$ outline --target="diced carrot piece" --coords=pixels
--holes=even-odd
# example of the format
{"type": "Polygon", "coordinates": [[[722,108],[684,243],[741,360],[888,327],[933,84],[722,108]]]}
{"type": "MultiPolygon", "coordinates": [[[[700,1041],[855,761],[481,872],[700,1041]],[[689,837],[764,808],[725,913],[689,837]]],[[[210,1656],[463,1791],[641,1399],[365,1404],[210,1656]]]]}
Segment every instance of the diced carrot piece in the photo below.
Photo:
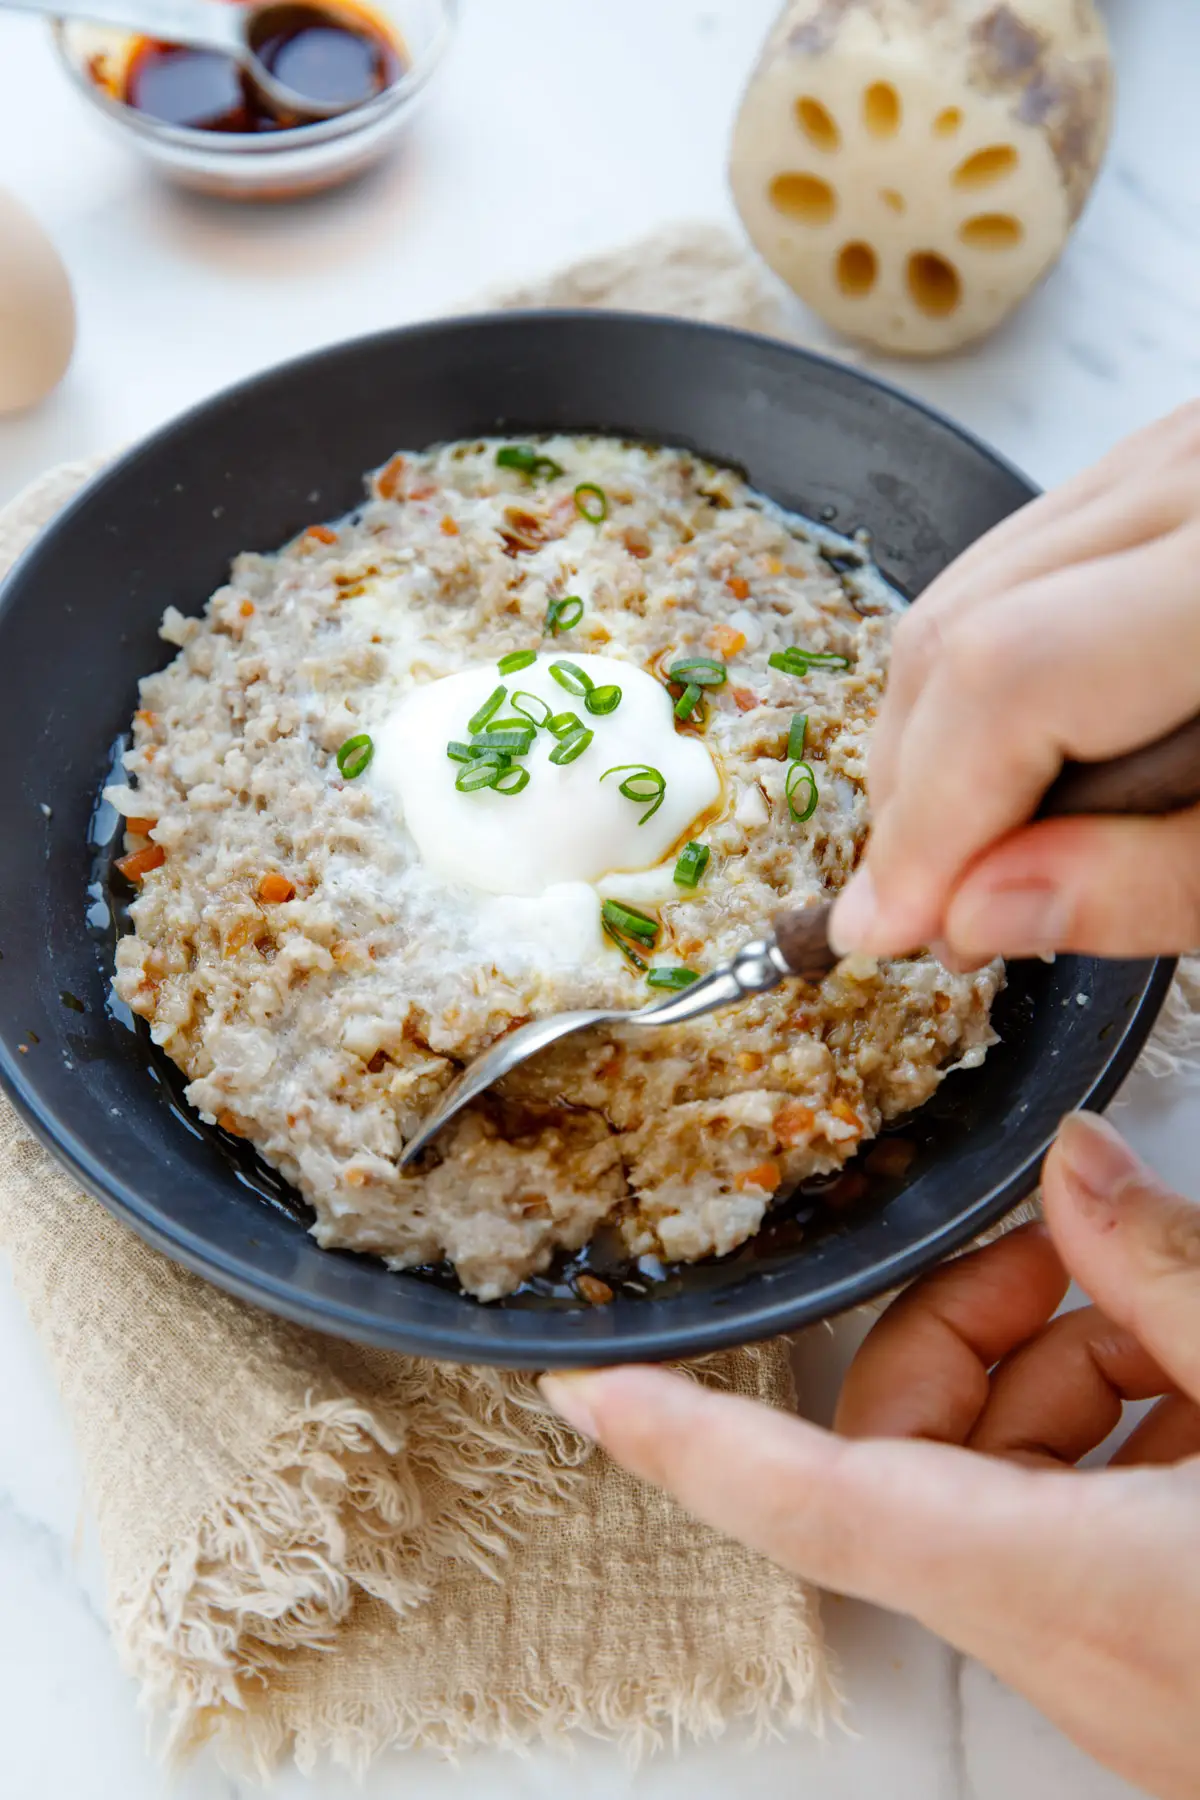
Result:
{"type": "Polygon", "coordinates": [[[314,524],[306,529],[302,535],[303,540],[330,545],[337,543],[339,535],[329,527],[322,524],[314,524]]]}
{"type": "Polygon", "coordinates": [[[741,577],[732,577],[727,580],[726,585],[735,598],[743,601],[749,598],[750,592],[750,586],[748,581],[741,577]]]}
{"type": "Polygon", "coordinates": [[[797,1101],[789,1101],[776,1113],[774,1122],[775,1130],[781,1144],[786,1148],[792,1148],[810,1136],[816,1124],[815,1114],[812,1109],[797,1101]]]}
{"type": "Polygon", "coordinates": [[[222,949],[224,958],[232,958],[255,936],[260,927],[261,921],[243,918],[235,922],[224,939],[222,949]]]}
{"type": "Polygon", "coordinates": [[[294,884],[283,875],[277,872],[269,872],[260,879],[257,889],[258,897],[267,904],[283,904],[293,899],[296,891],[294,884]]]}
{"type": "Polygon", "coordinates": [[[738,1053],[735,1059],[739,1067],[743,1072],[752,1073],[759,1071],[762,1067],[764,1059],[761,1053],[748,1051],[738,1053]]]}
{"type": "Polygon", "coordinates": [[[735,1176],[734,1186],[741,1192],[754,1187],[773,1193],[782,1183],[782,1172],[778,1163],[773,1160],[768,1160],[735,1176]]]}
{"type": "Polygon", "coordinates": [[[239,611],[243,618],[248,618],[254,614],[255,610],[253,602],[248,599],[243,599],[240,605],[239,611]]]}
{"type": "Polygon", "coordinates": [[[937,1014],[944,1014],[950,1010],[951,1004],[949,996],[942,992],[937,992],[934,996],[934,1009],[937,1014]]]}
{"type": "Polygon", "coordinates": [[[611,1302],[614,1297],[613,1289],[604,1281],[584,1271],[576,1277],[576,1285],[580,1295],[591,1305],[602,1305],[611,1302]]]}
{"type": "Polygon", "coordinates": [[[753,691],[740,687],[733,687],[729,690],[739,710],[744,713],[754,710],[760,703],[758,697],[753,691]]]}
{"type": "Polygon", "coordinates": [[[784,566],[782,560],[773,556],[766,559],[766,569],[767,573],[773,576],[777,576],[783,572],[784,566]]]}
{"type": "Polygon", "coordinates": [[[135,720],[148,729],[153,728],[157,723],[157,713],[147,709],[138,709],[135,714],[135,720]]]}
{"type": "Polygon", "coordinates": [[[622,540],[628,553],[638,559],[644,559],[650,556],[652,548],[652,542],[647,530],[638,526],[627,526],[622,534],[622,540]]]}
{"type": "Polygon", "coordinates": [[[379,473],[375,483],[377,494],[386,501],[397,498],[403,479],[407,461],[403,455],[395,455],[379,473]]]}
{"type": "Polygon", "coordinates": [[[159,844],[153,844],[129,854],[117,860],[115,866],[126,879],[136,882],[143,880],[146,874],[162,865],[165,861],[165,850],[159,844]]]}
{"type": "Polygon", "coordinates": [[[846,1124],[852,1126],[860,1136],[864,1130],[863,1123],[858,1113],[845,1100],[838,1098],[832,1102],[829,1110],[840,1120],[846,1124]]]}
{"type": "Polygon", "coordinates": [[[137,835],[148,835],[155,827],[158,821],[154,818],[137,816],[126,818],[125,824],[127,832],[137,835]]]}
{"type": "Polygon", "coordinates": [[[440,522],[440,529],[442,533],[448,536],[455,536],[459,535],[459,527],[456,521],[450,515],[444,515],[440,522]]]}
{"type": "Polygon", "coordinates": [[[236,1115],[226,1109],[218,1114],[216,1121],[220,1128],[230,1134],[239,1137],[244,1136],[245,1132],[236,1115]]]}
{"type": "Polygon", "coordinates": [[[730,626],[721,624],[714,627],[709,634],[710,645],[722,655],[726,657],[735,655],[745,647],[747,640],[744,633],[730,626]]]}

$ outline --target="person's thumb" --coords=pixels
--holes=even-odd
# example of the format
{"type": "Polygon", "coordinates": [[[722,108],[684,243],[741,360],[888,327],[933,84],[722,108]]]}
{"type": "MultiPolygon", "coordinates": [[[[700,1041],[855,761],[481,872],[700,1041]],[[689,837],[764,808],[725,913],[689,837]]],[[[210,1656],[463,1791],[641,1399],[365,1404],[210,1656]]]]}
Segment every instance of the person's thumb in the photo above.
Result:
{"type": "Polygon", "coordinates": [[[540,1386],[552,1407],[630,1470],[672,1493],[691,1513],[822,1586],[911,1613],[964,1648],[983,1651],[999,1618],[1012,1613],[1015,1593],[1032,1589],[1049,1618],[1058,1599],[1058,1572],[1079,1520],[1071,1476],[1027,1470],[931,1442],[842,1439],[763,1405],[713,1390],[662,1369],[631,1367],[543,1376],[540,1386]]]}
{"type": "Polygon", "coordinates": [[[1065,1119],[1043,1170],[1043,1199],[1047,1223],[1065,1266],[1105,1314],[1131,1331],[1186,1394],[1200,1401],[1200,1205],[1170,1190],[1145,1166],[1108,1122],[1093,1115],[1076,1113],[1065,1119]]]}

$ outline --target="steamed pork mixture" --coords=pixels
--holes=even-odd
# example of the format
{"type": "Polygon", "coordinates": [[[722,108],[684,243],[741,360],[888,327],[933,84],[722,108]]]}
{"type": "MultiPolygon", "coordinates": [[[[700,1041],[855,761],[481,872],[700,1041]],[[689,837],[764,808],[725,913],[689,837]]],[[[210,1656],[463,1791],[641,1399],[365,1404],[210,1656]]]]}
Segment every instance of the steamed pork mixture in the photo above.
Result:
{"type": "Polygon", "coordinates": [[[754,1233],[778,1189],[837,1168],[885,1122],[924,1103],[948,1069],[983,1059],[1000,968],[953,976],[927,955],[881,963],[851,958],[816,989],[792,983],[730,1011],[657,1033],[603,1028],[555,1047],[446,1130],[417,1172],[399,1171],[400,1150],[466,1060],[528,1018],[580,1006],[638,1007],[731,955],[781,903],[828,897],[852,871],[866,833],[865,751],[882,686],[893,614],[870,572],[838,574],[821,555],[816,531],[757,496],[739,477],[681,452],[567,436],[524,447],[490,440],[397,457],[369,481],[365,505],[335,526],[313,525],[277,555],[242,555],[199,619],[167,609],[161,633],[179,654],[142,684],[126,784],[108,791],[128,825],[123,871],[140,884],[114,985],[189,1078],[188,1097],[205,1119],[251,1141],[312,1203],[318,1242],[377,1254],[397,1269],[449,1258],[470,1293],[495,1299],[609,1222],[632,1256],[684,1261],[731,1250],[754,1233]]]}

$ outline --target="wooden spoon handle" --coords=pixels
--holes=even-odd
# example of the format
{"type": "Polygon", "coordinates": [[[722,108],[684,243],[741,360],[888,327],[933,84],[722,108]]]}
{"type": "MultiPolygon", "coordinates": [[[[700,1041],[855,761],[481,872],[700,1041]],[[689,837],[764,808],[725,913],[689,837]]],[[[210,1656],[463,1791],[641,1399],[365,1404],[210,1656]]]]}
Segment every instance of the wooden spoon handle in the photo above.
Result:
{"type": "MultiPolygon", "coordinates": [[[[1092,763],[1066,762],[1034,814],[1037,819],[1090,815],[1156,816],[1185,810],[1200,803],[1200,715],[1155,742],[1114,759],[1092,763]]],[[[818,982],[839,961],[828,942],[829,902],[798,909],[786,909],[773,916],[772,924],[779,953],[793,975],[818,982]]]]}

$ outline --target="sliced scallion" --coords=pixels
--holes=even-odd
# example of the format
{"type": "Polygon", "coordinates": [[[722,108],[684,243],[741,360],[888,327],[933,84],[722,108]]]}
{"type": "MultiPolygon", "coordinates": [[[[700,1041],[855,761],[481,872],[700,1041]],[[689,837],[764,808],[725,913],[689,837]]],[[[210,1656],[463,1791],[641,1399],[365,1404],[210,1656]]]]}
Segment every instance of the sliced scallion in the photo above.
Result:
{"type": "Polygon", "coordinates": [[[768,658],[769,666],[791,675],[801,677],[809,673],[810,669],[825,669],[848,670],[851,666],[849,658],[839,653],[810,651],[794,646],[785,650],[772,653],[768,658]]]}
{"type": "Polygon", "coordinates": [[[583,722],[579,715],[571,711],[566,711],[553,715],[549,718],[546,728],[557,737],[562,737],[573,731],[583,728],[583,722]]]}
{"type": "Polygon", "coordinates": [[[472,734],[483,731],[500,707],[507,695],[507,688],[501,684],[495,688],[488,698],[468,721],[468,729],[472,734]]]}
{"type": "Polygon", "coordinates": [[[695,841],[689,841],[679,855],[674,872],[673,879],[677,885],[690,888],[695,888],[707,868],[711,854],[710,847],[695,841]]]}
{"type": "Polygon", "coordinates": [[[514,765],[499,772],[492,785],[497,793],[508,795],[519,793],[530,781],[530,772],[526,767],[514,765]]]}
{"type": "Polygon", "coordinates": [[[673,682],[704,687],[715,687],[723,685],[727,679],[728,672],[725,663],[710,658],[694,657],[680,661],[669,668],[668,677],[673,682]]]}
{"type": "Polygon", "coordinates": [[[484,752],[497,751],[512,757],[521,757],[527,755],[531,747],[535,733],[532,727],[524,727],[498,730],[488,730],[474,735],[471,741],[471,752],[476,755],[484,752]]]}
{"type": "Polygon", "coordinates": [[[519,690],[514,693],[511,703],[514,711],[537,728],[545,728],[549,726],[551,718],[551,709],[543,699],[529,692],[519,690]],[[530,710],[531,707],[541,709],[540,715],[530,710]]]}
{"type": "Polygon", "coordinates": [[[359,734],[345,740],[336,753],[336,760],[339,771],[345,780],[353,780],[364,772],[372,760],[374,753],[374,743],[368,734],[359,734]]]}
{"type": "Polygon", "coordinates": [[[676,718],[685,721],[691,718],[702,698],[703,690],[701,686],[690,682],[685,688],[683,693],[675,704],[674,711],[676,718]]]}
{"type": "Polygon", "coordinates": [[[608,715],[615,711],[622,701],[622,691],[619,686],[611,685],[595,688],[586,695],[585,702],[586,709],[594,715],[608,715]]]}
{"type": "Polygon", "coordinates": [[[568,596],[561,599],[551,599],[548,603],[544,628],[554,636],[563,631],[572,629],[582,620],[584,609],[583,601],[577,596],[568,596]]]}
{"type": "Polygon", "coordinates": [[[794,761],[789,768],[785,782],[785,792],[792,817],[800,824],[811,818],[819,802],[819,792],[815,774],[810,765],[804,761],[794,761]],[[802,809],[798,807],[795,791],[802,783],[807,784],[808,798],[802,809]]]}
{"type": "Polygon", "coordinates": [[[647,810],[638,821],[639,826],[644,825],[661,806],[665,793],[665,778],[659,770],[649,765],[618,765],[605,771],[600,780],[605,780],[609,774],[631,771],[619,785],[619,792],[639,805],[651,801],[647,810]]]}
{"type": "Polygon", "coordinates": [[[531,480],[541,476],[552,479],[562,475],[563,469],[557,462],[531,445],[505,445],[496,451],[496,466],[512,469],[523,474],[531,480]]]}
{"type": "Polygon", "coordinates": [[[594,483],[580,483],[574,490],[575,505],[581,516],[593,524],[599,524],[608,517],[608,501],[604,490],[594,483]]]}
{"type": "Polygon", "coordinates": [[[796,713],[792,718],[788,739],[787,756],[790,761],[801,761],[804,757],[807,733],[808,714],[796,713]]]}
{"type": "Polygon", "coordinates": [[[550,752],[549,761],[558,766],[569,764],[575,760],[586,750],[593,740],[594,732],[581,726],[560,736],[555,748],[550,752]]]}
{"type": "Polygon", "coordinates": [[[470,745],[459,741],[452,741],[447,744],[447,754],[448,758],[457,762],[464,763],[471,761],[475,754],[470,745]]]}
{"type": "Polygon", "coordinates": [[[693,984],[699,977],[697,973],[684,967],[658,967],[649,969],[646,976],[647,985],[653,988],[665,989],[673,991],[679,991],[693,984]]]}
{"type": "Polygon", "coordinates": [[[586,696],[592,692],[595,685],[587,674],[576,664],[566,661],[558,661],[551,664],[549,672],[553,679],[570,694],[581,697],[586,696]]]}
{"type": "Polygon", "coordinates": [[[605,934],[621,953],[634,969],[643,974],[647,972],[649,966],[612,927],[606,920],[602,918],[602,928],[605,934]]]}
{"type": "Polygon", "coordinates": [[[498,670],[503,675],[510,675],[530,666],[536,661],[536,652],[532,650],[527,650],[510,653],[498,661],[498,670]]]}
{"type": "Polygon", "coordinates": [[[485,755],[474,758],[459,771],[455,781],[455,788],[461,792],[472,792],[494,786],[499,778],[511,765],[507,757],[485,755]]]}
{"type": "Polygon", "coordinates": [[[658,921],[637,909],[619,901],[607,899],[602,904],[602,920],[613,929],[644,944],[652,946],[657,940],[660,928],[658,921]]]}

